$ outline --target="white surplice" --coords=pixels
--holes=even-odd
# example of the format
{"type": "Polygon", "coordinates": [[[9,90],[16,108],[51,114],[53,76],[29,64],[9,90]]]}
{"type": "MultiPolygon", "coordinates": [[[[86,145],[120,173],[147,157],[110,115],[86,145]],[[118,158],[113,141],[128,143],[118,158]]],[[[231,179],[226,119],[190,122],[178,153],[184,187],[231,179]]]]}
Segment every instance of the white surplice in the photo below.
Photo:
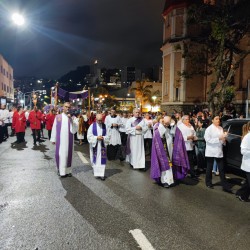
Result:
{"type": "MultiPolygon", "coordinates": [[[[160,135],[161,139],[165,133],[166,141],[167,145],[170,159],[171,163],[172,162],[173,144],[173,138],[170,132],[170,130],[169,128],[165,128],[161,123],[158,128],[160,135]]],[[[169,185],[173,184],[174,182],[173,176],[172,167],[169,168],[171,169],[161,172],[161,182],[162,184],[167,183],[169,185]]]]}
{"type": "MultiPolygon", "coordinates": [[[[63,176],[72,172],[72,167],[67,166],[68,160],[68,156],[69,138],[69,134],[68,124],[69,126],[68,119],[69,119],[67,115],[63,113],[61,115],[62,119],[61,123],[60,141],[59,150],[59,170],[60,176],[63,176]]],[[[53,124],[50,141],[53,142],[57,143],[56,138],[56,137],[57,117],[56,117],[53,124]]],[[[70,124],[70,132],[74,135],[77,131],[77,122],[73,118],[70,124]]],[[[73,153],[74,147],[73,145],[72,148],[72,160],[73,158],[73,153]]],[[[73,144],[74,146],[74,136],[73,138],[73,144]]]]}
{"type": "Polygon", "coordinates": [[[77,131],[77,139],[78,139],[81,140],[79,139],[83,140],[84,138],[84,133],[83,131],[81,135],[79,132],[79,118],[76,118],[77,128],[78,126],[77,131]]]}
{"type": "MultiPolygon", "coordinates": [[[[103,177],[105,176],[105,172],[106,164],[101,164],[101,153],[102,141],[97,140],[97,136],[102,136],[102,123],[101,125],[97,124],[97,135],[96,137],[93,133],[93,125],[92,123],[88,130],[87,134],[87,138],[89,143],[90,151],[90,158],[91,164],[93,168],[95,178],[96,177],[103,177]],[[93,162],[93,148],[95,148],[97,144],[98,142],[97,150],[96,163],[93,162]]],[[[105,135],[107,136],[104,136],[104,145],[106,148],[109,142],[109,135],[105,135]]]]}
{"type": "Polygon", "coordinates": [[[112,117],[109,115],[108,115],[105,120],[106,130],[107,128],[107,134],[108,134],[110,138],[109,143],[109,145],[113,145],[113,146],[117,145],[121,145],[121,139],[119,130],[119,126],[123,124],[122,123],[120,116],[112,117]],[[118,126],[112,128],[112,124],[118,124],[118,126]]]}
{"type": "Polygon", "coordinates": [[[187,152],[188,151],[192,151],[194,148],[194,144],[193,140],[187,139],[188,136],[196,136],[196,133],[192,125],[188,126],[183,123],[180,123],[180,124],[176,126],[181,130],[182,136],[183,136],[187,152]]]}
{"type": "Polygon", "coordinates": [[[144,139],[152,139],[153,137],[153,132],[152,134],[153,126],[153,121],[150,119],[144,119],[146,124],[148,127],[148,129],[144,135],[144,139]],[[149,126],[150,124],[151,126],[151,127],[149,126]]]}
{"type": "Polygon", "coordinates": [[[145,134],[148,129],[148,127],[144,119],[142,119],[142,121],[137,125],[142,127],[142,130],[136,130],[136,127],[134,127],[130,126],[134,123],[137,118],[133,117],[127,121],[126,128],[126,132],[130,137],[130,148],[131,152],[130,154],[126,156],[126,162],[128,162],[132,165],[134,169],[141,169],[145,168],[145,156],[144,143],[144,139],[143,135],[145,134]]]}

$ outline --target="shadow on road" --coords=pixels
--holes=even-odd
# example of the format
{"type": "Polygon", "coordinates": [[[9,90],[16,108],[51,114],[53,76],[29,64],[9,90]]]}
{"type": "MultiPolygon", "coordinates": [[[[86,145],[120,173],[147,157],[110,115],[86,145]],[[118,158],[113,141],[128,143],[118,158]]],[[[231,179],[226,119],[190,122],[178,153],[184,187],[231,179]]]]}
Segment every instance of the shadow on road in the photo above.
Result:
{"type": "Polygon", "coordinates": [[[47,160],[51,160],[53,159],[49,156],[45,154],[45,153],[50,149],[46,147],[48,146],[41,144],[37,145],[34,145],[32,149],[32,150],[37,151],[39,151],[44,154],[44,159],[47,160]]]}
{"type": "Polygon", "coordinates": [[[124,172],[120,169],[106,169],[105,171],[105,175],[106,177],[110,177],[116,174],[118,174],[124,172]]]}
{"type": "Polygon", "coordinates": [[[29,148],[27,146],[27,142],[23,142],[19,144],[13,143],[11,143],[11,148],[15,149],[19,151],[21,151],[25,149],[25,148],[29,148]]]}
{"type": "Polygon", "coordinates": [[[74,166],[72,170],[73,174],[77,174],[82,172],[85,173],[92,170],[92,167],[88,165],[81,165],[76,167],[75,168],[74,166]]]}
{"type": "Polygon", "coordinates": [[[65,198],[75,209],[78,213],[94,227],[98,234],[105,235],[112,238],[117,238],[125,244],[128,244],[131,249],[137,249],[137,246],[128,231],[132,229],[138,228],[136,224],[129,218],[129,216],[119,211],[115,208],[105,202],[87,187],[77,179],[74,177],[69,178],[61,179],[62,184],[64,188],[67,192],[65,198]]]}

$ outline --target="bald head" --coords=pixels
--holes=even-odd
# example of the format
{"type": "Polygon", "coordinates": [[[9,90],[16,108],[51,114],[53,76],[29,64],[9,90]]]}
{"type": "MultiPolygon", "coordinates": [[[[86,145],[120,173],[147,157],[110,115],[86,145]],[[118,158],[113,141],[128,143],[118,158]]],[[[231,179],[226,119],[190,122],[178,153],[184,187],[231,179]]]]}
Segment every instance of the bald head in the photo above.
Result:
{"type": "Polygon", "coordinates": [[[96,122],[100,124],[102,123],[103,115],[101,114],[97,114],[96,117],[96,122]]]}
{"type": "Polygon", "coordinates": [[[170,125],[171,121],[171,117],[169,116],[164,116],[163,121],[163,123],[164,127],[168,127],[170,125]]]}

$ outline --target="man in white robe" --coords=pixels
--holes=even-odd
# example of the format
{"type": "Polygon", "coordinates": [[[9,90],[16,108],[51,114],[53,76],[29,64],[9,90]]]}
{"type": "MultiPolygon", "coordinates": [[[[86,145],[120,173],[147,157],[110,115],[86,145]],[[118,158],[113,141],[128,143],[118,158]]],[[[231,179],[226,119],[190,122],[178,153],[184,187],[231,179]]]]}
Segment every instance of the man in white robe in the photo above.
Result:
{"type": "Polygon", "coordinates": [[[127,136],[128,136],[126,132],[126,125],[128,120],[128,116],[127,112],[123,112],[123,114],[121,118],[121,125],[119,126],[119,130],[121,138],[121,152],[120,161],[124,161],[126,158],[126,152],[127,136]]]}
{"type": "Polygon", "coordinates": [[[143,136],[148,129],[148,127],[144,119],[140,117],[140,112],[138,109],[134,109],[133,113],[133,117],[132,117],[127,121],[126,128],[126,132],[128,135],[127,143],[126,156],[126,161],[129,162],[134,169],[145,169],[145,157],[144,142],[144,138],[143,136]]]}
{"type": "Polygon", "coordinates": [[[106,157],[106,148],[109,142],[109,136],[107,133],[105,124],[102,121],[102,114],[97,114],[95,123],[91,124],[88,130],[87,137],[89,143],[90,151],[90,158],[91,164],[93,168],[94,175],[96,178],[100,178],[101,180],[105,180],[106,157]]]}
{"type": "Polygon", "coordinates": [[[62,114],[57,115],[54,121],[52,129],[51,137],[50,141],[54,144],[56,144],[56,152],[55,154],[58,173],[62,178],[65,177],[71,177],[72,175],[72,166],[71,168],[72,162],[73,151],[74,139],[74,135],[77,131],[77,124],[74,118],[73,120],[71,116],[69,113],[71,106],[69,102],[65,102],[67,103],[64,103],[63,110],[62,114]]]}
{"type": "Polygon", "coordinates": [[[105,122],[106,127],[108,135],[110,136],[109,144],[107,147],[107,156],[108,160],[115,160],[118,158],[120,158],[120,155],[118,155],[120,151],[121,143],[121,138],[119,130],[119,126],[123,125],[122,124],[120,116],[116,115],[116,111],[113,109],[111,109],[111,114],[106,117],[105,122]]]}

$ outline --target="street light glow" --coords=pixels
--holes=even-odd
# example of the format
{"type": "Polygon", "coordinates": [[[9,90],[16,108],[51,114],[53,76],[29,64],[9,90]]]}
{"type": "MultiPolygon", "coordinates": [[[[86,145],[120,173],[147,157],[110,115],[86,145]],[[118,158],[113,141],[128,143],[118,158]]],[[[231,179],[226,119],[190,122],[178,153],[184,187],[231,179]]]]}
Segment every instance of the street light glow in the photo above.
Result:
{"type": "Polygon", "coordinates": [[[15,24],[19,26],[20,26],[24,25],[25,21],[24,17],[20,14],[16,13],[15,12],[12,16],[12,19],[15,24]]]}

